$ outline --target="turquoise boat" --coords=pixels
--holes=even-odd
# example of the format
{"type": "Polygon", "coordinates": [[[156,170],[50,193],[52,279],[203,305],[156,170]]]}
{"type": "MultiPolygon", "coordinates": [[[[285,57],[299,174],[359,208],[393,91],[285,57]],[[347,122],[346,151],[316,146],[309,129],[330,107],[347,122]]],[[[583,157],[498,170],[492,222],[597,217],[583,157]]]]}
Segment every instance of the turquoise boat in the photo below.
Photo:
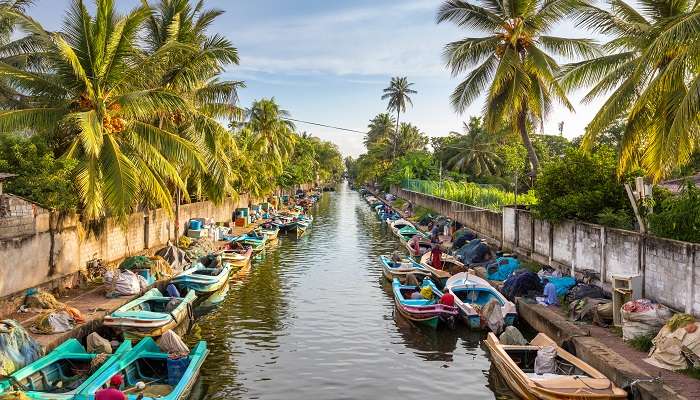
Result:
{"type": "Polygon", "coordinates": [[[131,342],[125,341],[112,355],[108,355],[106,360],[92,375],[90,371],[92,362],[98,354],[90,353],[75,339],[68,339],[47,355],[11,374],[8,378],[0,379],[0,397],[5,393],[15,390],[22,390],[30,399],[67,400],[74,399],[76,395],[88,387],[95,376],[108,370],[123,354],[127,353],[132,349],[131,342]]]}
{"type": "Polygon", "coordinates": [[[428,239],[427,235],[419,231],[413,226],[406,226],[395,231],[402,243],[406,243],[414,237],[414,236],[419,235],[424,239],[428,239]]]}
{"type": "Polygon", "coordinates": [[[405,285],[401,284],[398,278],[394,278],[392,286],[396,307],[400,314],[410,321],[436,329],[441,320],[445,321],[449,325],[453,325],[455,318],[460,314],[456,307],[438,303],[443,294],[429,278],[425,278],[421,286],[405,285]],[[419,292],[427,285],[432,293],[432,299],[428,299],[421,297],[416,299],[412,298],[412,294],[419,292]]]}
{"type": "Polygon", "coordinates": [[[231,265],[223,262],[223,266],[216,268],[211,268],[205,267],[202,263],[197,262],[190,268],[173,277],[171,281],[181,292],[193,290],[199,298],[203,298],[207,297],[213,293],[219,291],[223,286],[227,285],[231,271],[231,265]]]}
{"type": "Polygon", "coordinates": [[[253,248],[253,252],[259,252],[263,250],[267,242],[267,237],[261,234],[259,235],[253,231],[241,235],[232,239],[231,242],[237,242],[242,244],[251,246],[253,248]]]}
{"type": "Polygon", "coordinates": [[[124,378],[124,384],[120,389],[125,393],[128,400],[135,400],[139,395],[143,395],[143,399],[177,400],[186,399],[198,377],[202,365],[209,352],[205,341],[200,341],[191,351],[188,356],[175,360],[169,359],[169,355],[161,350],[152,338],[144,338],[130,351],[120,357],[114,362],[91,378],[88,385],[75,396],[75,400],[94,400],[96,392],[107,385],[112,376],[120,373],[124,378]],[[136,386],[139,381],[145,383],[145,389],[139,392],[136,386]]]}
{"type": "Polygon", "coordinates": [[[195,291],[191,291],[181,298],[164,296],[157,288],[153,288],[140,297],[120,307],[110,314],[104,317],[104,325],[111,327],[122,333],[125,339],[133,339],[151,336],[157,337],[169,330],[177,328],[180,324],[190,319],[192,305],[197,297],[195,291]]]}
{"type": "Polygon", "coordinates": [[[395,262],[389,257],[382,255],[379,258],[382,265],[383,274],[387,280],[391,281],[395,278],[399,279],[401,283],[405,283],[407,279],[407,274],[414,274],[417,279],[421,280],[426,277],[430,277],[430,272],[420,264],[409,258],[403,259],[399,262],[395,262]]]}

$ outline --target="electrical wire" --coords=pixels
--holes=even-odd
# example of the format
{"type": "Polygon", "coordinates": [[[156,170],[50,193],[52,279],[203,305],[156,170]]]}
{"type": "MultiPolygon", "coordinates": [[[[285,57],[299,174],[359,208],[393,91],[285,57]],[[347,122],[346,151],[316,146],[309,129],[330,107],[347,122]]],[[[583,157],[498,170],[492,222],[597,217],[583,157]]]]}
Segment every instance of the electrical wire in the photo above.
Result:
{"type": "Polygon", "coordinates": [[[367,134],[367,132],[360,131],[352,129],[328,125],[320,123],[313,122],[295,119],[286,117],[282,117],[282,119],[290,121],[295,122],[313,125],[323,127],[350,132],[363,134],[367,134]]]}

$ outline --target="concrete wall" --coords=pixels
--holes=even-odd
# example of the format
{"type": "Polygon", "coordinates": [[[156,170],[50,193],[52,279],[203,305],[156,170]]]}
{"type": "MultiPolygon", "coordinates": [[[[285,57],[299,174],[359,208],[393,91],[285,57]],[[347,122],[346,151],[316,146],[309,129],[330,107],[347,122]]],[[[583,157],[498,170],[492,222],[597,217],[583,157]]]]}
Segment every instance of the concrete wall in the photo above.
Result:
{"type": "Polygon", "coordinates": [[[393,188],[393,193],[414,203],[434,210],[450,217],[471,229],[481,236],[505,249],[517,252],[538,262],[556,267],[568,274],[579,274],[585,271],[593,271],[601,277],[600,285],[609,289],[614,275],[641,275],[643,282],[643,296],[663,303],[674,309],[700,315],[700,245],[643,235],[634,232],[609,228],[598,225],[571,221],[564,221],[554,224],[534,218],[528,211],[506,207],[499,213],[449,201],[420,193],[393,188]]]}
{"type": "MultiPolygon", "coordinates": [[[[162,247],[170,240],[175,238],[175,223],[165,210],[159,209],[146,212],[140,212],[129,215],[127,227],[124,228],[112,219],[105,220],[95,233],[88,233],[83,229],[77,216],[69,216],[59,220],[56,215],[43,212],[27,217],[31,229],[27,228],[20,234],[12,234],[8,230],[6,236],[0,235],[0,298],[37,286],[47,284],[53,281],[73,281],[68,278],[86,267],[86,262],[94,258],[99,258],[108,263],[119,261],[126,257],[162,247]],[[52,218],[54,227],[53,242],[54,266],[50,266],[52,234],[48,224],[52,218]]],[[[182,205],[180,209],[180,234],[184,234],[187,221],[191,218],[212,218],[218,222],[230,221],[234,208],[247,207],[249,203],[248,197],[244,195],[237,199],[227,199],[220,206],[207,201],[182,205]]],[[[1,234],[4,225],[0,224],[1,234]]],[[[0,221],[8,219],[0,217],[0,221]]]]}

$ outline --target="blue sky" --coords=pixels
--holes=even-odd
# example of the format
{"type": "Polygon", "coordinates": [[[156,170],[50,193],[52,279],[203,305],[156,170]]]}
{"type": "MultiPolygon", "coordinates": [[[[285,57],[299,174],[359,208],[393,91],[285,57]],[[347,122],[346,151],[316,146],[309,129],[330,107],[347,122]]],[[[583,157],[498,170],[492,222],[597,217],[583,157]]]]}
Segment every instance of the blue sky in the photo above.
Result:
{"type": "MultiPolygon", "coordinates": [[[[213,27],[213,31],[226,35],[239,49],[242,64],[229,68],[225,78],[245,80],[247,87],[240,92],[241,104],[246,107],[252,100],[264,97],[273,97],[296,118],[365,131],[368,120],[386,109],[386,104],[380,99],[382,90],[392,76],[407,76],[419,93],[413,96],[414,106],[401,119],[415,124],[430,136],[443,136],[454,130],[461,130],[462,122],[471,116],[480,114],[482,102],[478,101],[463,115],[456,114],[449,102],[449,95],[459,82],[445,69],[441,53],[446,42],[477,34],[460,30],[449,24],[435,25],[435,14],[441,0],[268,0],[246,1],[208,0],[207,5],[227,11],[213,27]]],[[[565,134],[570,137],[579,136],[597,109],[597,104],[583,106],[578,104],[581,93],[574,93],[570,98],[577,110],[575,115],[557,107],[545,125],[545,133],[556,134],[558,121],[565,121],[565,134]]],[[[298,129],[337,143],[344,154],[355,156],[363,152],[362,135],[299,124],[298,129]]],[[[29,13],[50,29],[59,29],[69,0],[39,0],[29,13]]],[[[566,36],[581,36],[568,26],[562,25],[553,33],[566,36]]],[[[127,9],[139,4],[139,0],[116,0],[120,7],[127,9]]]]}

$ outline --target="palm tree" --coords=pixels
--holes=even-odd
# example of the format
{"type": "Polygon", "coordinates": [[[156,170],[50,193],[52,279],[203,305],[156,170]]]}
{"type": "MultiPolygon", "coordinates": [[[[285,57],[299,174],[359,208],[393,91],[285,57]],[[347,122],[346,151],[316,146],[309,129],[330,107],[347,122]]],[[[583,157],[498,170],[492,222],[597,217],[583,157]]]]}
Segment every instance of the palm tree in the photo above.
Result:
{"type": "MultiPolygon", "coordinates": [[[[232,165],[237,157],[235,142],[230,133],[219,121],[236,119],[242,117],[242,110],[236,105],[238,98],[237,90],[244,85],[239,81],[220,81],[217,77],[227,65],[237,65],[239,61],[237,49],[226,39],[218,35],[208,35],[207,28],[224,12],[216,9],[205,9],[202,1],[192,6],[190,0],[161,0],[154,8],[146,26],[145,40],[149,54],[156,53],[166,46],[176,43],[187,45],[187,50],[165,60],[160,76],[156,76],[157,83],[177,93],[189,102],[193,113],[187,116],[181,114],[159,119],[159,125],[193,142],[206,161],[206,169],[190,171],[181,171],[182,176],[196,186],[198,193],[205,192],[208,198],[216,202],[235,193],[231,178],[233,174],[232,165]]],[[[147,0],[143,0],[144,5],[148,5],[147,0]]]]}
{"type": "Polygon", "coordinates": [[[409,123],[402,123],[396,136],[395,147],[400,154],[404,154],[416,151],[425,151],[427,145],[429,141],[428,136],[417,127],[409,123]]]}
{"type": "Polygon", "coordinates": [[[77,161],[76,184],[86,219],[95,219],[110,213],[124,221],[133,207],[142,202],[154,203],[172,212],[170,184],[187,191],[175,165],[182,163],[197,167],[202,162],[194,146],[188,141],[153,124],[160,115],[188,112],[189,103],[175,93],[162,87],[149,86],[154,64],[158,65],[171,49],[167,47],[152,55],[146,55],[136,46],[139,29],[150,15],[149,8],[140,7],[124,15],[118,15],[112,1],[96,1],[96,14],[92,16],[82,1],[75,0],[68,11],[62,32],[58,35],[47,32],[35,21],[18,13],[9,13],[41,44],[45,58],[45,71],[39,71],[19,68],[0,62],[0,74],[32,99],[23,108],[0,112],[0,131],[11,132],[30,129],[36,132],[58,131],[70,144],[64,156],[77,161]]]}
{"type": "Polygon", "coordinates": [[[394,137],[395,127],[394,129],[395,121],[388,113],[383,113],[374,117],[370,122],[368,126],[368,131],[365,137],[364,142],[365,146],[369,149],[369,147],[388,142],[392,138],[394,137]]]}
{"type": "Polygon", "coordinates": [[[452,131],[451,134],[454,139],[445,150],[447,157],[446,167],[459,172],[469,173],[475,177],[480,177],[488,175],[496,175],[502,162],[503,162],[496,152],[497,140],[497,136],[488,133],[482,128],[479,118],[472,118],[469,123],[464,123],[464,135],[452,131]]]}
{"type": "Polygon", "coordinates": [[[289,112],[279,107],[274,98],[269,99],[263,99],[253,102],[252,106],[246,111],[246,121],[245,126],[252,132],[253,138],[253,148],[260,154],[265,154],[266,160],[270,162],[275,171],[281,172],[284,163],[289,157],[292,154],[297,137],[294,132],[295,126],[289,119],[289,112]]]}
{"type": "MultiPolygon", "coordinates": [[[[412,106],[411,94],[415,94],[418,92],[410,88],[414,84],[408,82],[407,77],[395,77],[392,78],[388,87],[383,90],[382,100],[389,100],[387,110],[392,111],[396,111],[397,115],[396,120],[396,126],[395,133],[399,133],[400,115],[401,112],[405,112],[407,103],[412,106]]],[[[396,138],[393,141],[393,149],[392,158],[395,158],[396,152],[396,138]]]]}
{"type": "Polygon", "coordinates": [[[700,133],[697,116],[700,112],[700,82],[698,54],[698,35],[697,22],[700,18],[696,4],[686,1],[664,0],[639,0],[639,10],[621,0],[609,0],[610,11],[589,5],[580,19],[581,25],[612,38],[604,46],[607,54],[584,61],[567,65],[563,68],[561,81],[564,88],[592,87],[582,101],[588,102],[605,95],[610,95],[587,128],[582,145],[589,150],[609,127],[626,120],[621,142],[619,174],[641,165],[655,181],[659,181],[689,160],[694,150],[698,148],[700,133]]]}
{"type": "Polygon", "coordinates": [[[447,65],[455,76],[469,71],[465,79],[456,88],[451,97],[452,105],[461,113],[477,98],[485,93],[484,118],[487,131],[495,131],[505,121],[513,131],[519,134],[528,152],[532,177],[536,176],[539,166],[539,162],[528,133],[529,126],[541,126],[555,100],[569,109],[574,110],[563,89],[556,80],[560,67],[552,56],[570,58],[595,56],[599,54],[595,42],[590,39],[574,39],[546,35],[555,25],[570,15],[575,15],[587,0],[512,0],[508,2],[481,0],[476,4],[460,0],[447,0],[440,8],[437,14],[438,23],[449,21],[469,31],[480,31],[487,36],[469,37],[447,44],[444,51],[447,65]]]}

